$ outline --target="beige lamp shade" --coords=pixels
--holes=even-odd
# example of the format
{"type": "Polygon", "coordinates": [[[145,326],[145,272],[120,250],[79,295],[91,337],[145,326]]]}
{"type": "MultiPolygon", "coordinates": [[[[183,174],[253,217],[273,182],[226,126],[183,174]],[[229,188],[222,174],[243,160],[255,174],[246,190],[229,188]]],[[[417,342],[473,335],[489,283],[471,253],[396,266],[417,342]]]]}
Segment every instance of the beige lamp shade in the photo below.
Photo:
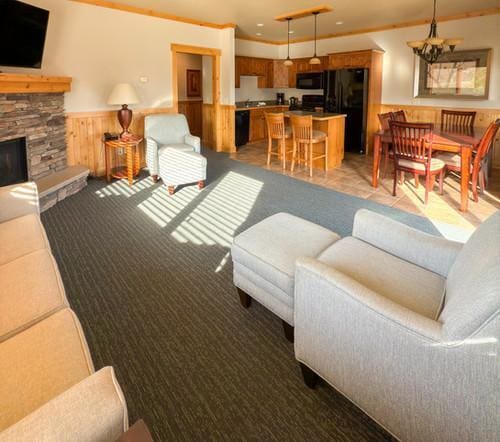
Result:
{"type": "Polygon", "coordinates": [[[113,89],[107,100],[107,104],[112,105],[135,104],[140,102],[139,98],[133,86],[127,83],[122,83],[116,85],[113,89]]]}

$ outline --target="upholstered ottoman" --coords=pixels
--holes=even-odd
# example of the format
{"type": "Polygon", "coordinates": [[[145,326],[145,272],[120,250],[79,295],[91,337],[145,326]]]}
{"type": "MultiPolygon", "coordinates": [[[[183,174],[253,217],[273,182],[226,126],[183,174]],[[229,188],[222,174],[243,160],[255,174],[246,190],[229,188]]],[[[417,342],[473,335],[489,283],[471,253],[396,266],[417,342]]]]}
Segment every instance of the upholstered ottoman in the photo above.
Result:
{"type": "Polygon", "coordinates": [[[246,308],[250,307],[252,297],[282,319],[286,337],[293,342],[294,306],[294,284],[295,262],[298,257],[317,257],[328,247],[340,238],[337,234],[325,228],[295,216],[285,213],[278,213],[254,225],[234,238],[231,251],[233,263],[233,281],[239,292],[241,304],[246,308]]]}
{"type": "Polygon", "coordinates": [[[183,184],[197,183],[200,190],[205,186],[207,161],[205,157],[198,153],[193,151],[181,150],[174,148],[166,147],[159,156],[159,174],[163,182],[167,187],[170,195],[173,194],[176,186],[183,184]]]}

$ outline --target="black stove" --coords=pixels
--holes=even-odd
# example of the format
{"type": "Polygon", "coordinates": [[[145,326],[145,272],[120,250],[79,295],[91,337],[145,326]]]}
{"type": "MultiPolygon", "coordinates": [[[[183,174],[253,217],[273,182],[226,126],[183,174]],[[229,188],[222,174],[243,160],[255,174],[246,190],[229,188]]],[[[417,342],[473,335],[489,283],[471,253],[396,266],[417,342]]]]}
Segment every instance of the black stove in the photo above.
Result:
{"type": "Polygon", "coordinates": [[[307,95],[307,94],[302,96],[302,104],[301,108],[302,110],[307,111],[314,112],[316,108],[321,107],[319,108],[323,108],[324,104],[324,99],[323,95],[313,95],[311,94],[307,95]]]}

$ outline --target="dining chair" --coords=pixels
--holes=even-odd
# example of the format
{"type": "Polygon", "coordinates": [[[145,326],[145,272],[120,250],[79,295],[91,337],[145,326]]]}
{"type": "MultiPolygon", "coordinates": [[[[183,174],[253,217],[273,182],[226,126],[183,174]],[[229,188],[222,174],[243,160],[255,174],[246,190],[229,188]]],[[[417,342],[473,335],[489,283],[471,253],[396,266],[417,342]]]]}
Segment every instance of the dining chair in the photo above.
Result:
{"type": "Polygon", "coordinates": [[[422,175],[425,176],[425,205],[428,201],[428,194],[433,188],[436,174],[440,176],[439,189],[442,195],[445,164],[442,160],[432,157],[432,138],[434,126],[432,123],[411,123],[391,120],[389,123],[391,128],[394,154],[394,173],[393,196],[396,196],[397,183],[398,179],[398,172],[400,172],[404,183],[404,173],[408,172],[418,176],[422,175]]]}
{"type": "Polygon", "coordinates": [[[278,156],[282,163],[282,168],[286,170],[286,155],[292,152],[292,150],[286,151],[286,140],[291,138],[291,129],[285,125],[284,113],[265,113],[265,114],[268,136],[267,166],[269,166],[271,161],[271,156],[278,156]],[[277,139],[277,150],[273,152],[273,141],[277,139]]]}
{"type": "MultiPolygon", "coordinates": [[[[490,150],[494,143],[496,135],[500,127],[500,119],[498,119],[489,125],[487,129],[473,153],[473,157],[470,165],[471,169],[471,183],[474,202],[478,202],[478,184],[482,194],[484,193],[485,187],[486,176],[488,172],[487,169],[486,159],[490,150]]],[[[461,158],[459,154],[448,152],[443,152],[439,154],[438,158],[444,162],[446,167],[445,172],[450,171],[457,173],[461,173],[461,158]]]]}
{"type": "Polygon", "coordinates": [[[328,137],[326,133],[313,129],[312,115],[303,116],[295,115],[291,115],[291,120],[293,144],[291,170],[293,173],[296,161],[300,164],[302,161],[309,170],[309,176],[313,177],[313,164],[314,160],[324,158],[324,170],[327,171],[328,147],[328,137]],[[324,143],[324,151],[322,154],[314,156],[314,145],[324,143]],[[303,158],[300,157],[303,153],[303,158]]]}
{"type": "MultiPolygon", "coordinates": [[[[383,172],[382,172],[385,177],[388,165],[388,160],[393,157],[393,155],[391,143],[387,143],[383,142],[382,145],[383,167],[383,172]]],[[[379,123],[380,123],[381,130],[386,131],[390,130],[389,121],[392,119],[391,112],[383,113],[378,114],[379,123]]]]}
{"type": "Polygon", "coordinates": [[[398,110],[400,111],[392,112],[391,113],[391,119],[395,121],[403,122],[407,122],[407,120],[406,115],[404,110],[398,110]]]}
{"type": "Polygon", "coordinates": [[[441,114],[441,127],[444,129],[450,128],[457,129],[471,129],[473,128],[476,115],[476,111],[458,111],[442,109],[441,114]]]}

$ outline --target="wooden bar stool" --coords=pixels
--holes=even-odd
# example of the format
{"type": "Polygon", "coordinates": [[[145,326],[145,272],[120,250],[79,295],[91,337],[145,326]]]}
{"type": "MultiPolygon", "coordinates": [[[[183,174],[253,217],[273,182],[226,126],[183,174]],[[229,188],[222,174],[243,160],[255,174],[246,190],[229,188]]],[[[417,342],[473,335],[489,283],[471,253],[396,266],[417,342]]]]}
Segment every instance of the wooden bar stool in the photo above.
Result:
{"type": "Polygon", "coordinates": [[[293,173],[296,161],[300,164],[302,161],[306,167],[309,167],[309,174],[311,178],[313,175],[313,164],[314,160],[324,158],[325,166],[325,171],[327,171],[328,147],[328,139],[327,134],[321,131],[313,130],[312,116],[310,115],[305,116],[291,115],[291,121],[293,141],[292,158],[291,170],[293,173]],[[314,152],[313,145],[319,143],[324,143],[324,153],[316,156],[314,156],[314,152]],[[302,152],[304,155],[303,159],[299,158],[302,152]]]}
{"type": "Polygon", "coordinates": [[[268,131],[268,145],[267,166],[271,165],[270,164],[272,154],[281,158],[283,169],[286,169],[286,154],[292,152],[292,150],[286,151],[286,139],[290,139],[292,135],[290,128],[286,127],[283,113],[265,113],[265,117],[268,131]],[[273,152],[273,140],[277,140],[277,151],[273,152]]]}

